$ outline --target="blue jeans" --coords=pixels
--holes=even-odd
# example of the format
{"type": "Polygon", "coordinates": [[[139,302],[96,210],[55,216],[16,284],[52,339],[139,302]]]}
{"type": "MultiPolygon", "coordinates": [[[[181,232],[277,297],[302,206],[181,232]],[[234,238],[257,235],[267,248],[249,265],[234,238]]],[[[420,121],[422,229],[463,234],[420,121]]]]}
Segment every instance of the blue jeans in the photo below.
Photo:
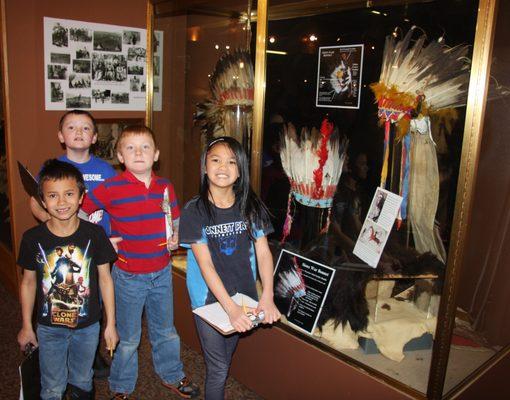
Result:
{"type": "Polygon", "coordinates": [[[131,393],[134,391],[138,375],[138,347],[140,342],[142,325],[142,313],[145,308],[152,351],[152,357],[156,373],[166,383],[174,384],[184,378],[183,367],[180,357],[180,339],[173,324],[173,301],[172,278],[170,266],[154,273],[138,274],[128,273],[114,266],[112,272],[112,277],[114,282],[117,330],[120,340],[112,362],[109,380],[110,388],[113,392],[131,393]]]}
{"type": "Polygon", "coordinates": [[[202,319],[194,314],[195,322],[200,340],[206,366],[205,400],[224,400],[224,395],[225,385],[230,367],[233,354],[237,346],[239,339],[239,334],[234,334],[227,336],[221,334],[202,319]]]}
{"type": "Polygon", "coordinates": [[[39,345],[39,359],[41,375],[41,399],[61,399],[68,383],[88,392],[93,389],[93,372],[92,367],[99,338],[99,323],[97,322],[89,326],[81,329],[73,329],[62,327],[38,325],[37,334],[39,345]]]}

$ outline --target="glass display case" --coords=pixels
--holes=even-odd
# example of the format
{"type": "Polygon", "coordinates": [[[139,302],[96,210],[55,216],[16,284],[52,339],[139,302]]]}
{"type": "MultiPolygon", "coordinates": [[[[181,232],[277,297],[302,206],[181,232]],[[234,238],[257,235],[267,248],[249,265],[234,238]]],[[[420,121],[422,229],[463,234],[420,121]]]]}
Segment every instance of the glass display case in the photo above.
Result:
{"type": "MultiPolygon", "coordinates": [[[[484,320],[503,315],[501,310],[484,313],[491,305],[482,279],[495,283],[496,269],[488,265],[481,280],[471,279],[470,287],[476,289],[473,298],[459,287],[464,280],[460,266],[471,264],[467,254],[474,251],[478,231],[467,231],[475,182],[489,70],[489,57],[497,7],[495,1],[328,1],[222,1],[212,3],[164,1],[151,2],[149,24],[164,46],[157,90],[162,91],[162,105],[151,104],[148,111],[159,140],[163,142],[161,170],[173,180],[182,203],[198,193],[201,144],[220,127],[237,136],[251,154],[251,182],[270,210],[275,231],[269,238],[276,263],[282,249],[336,270],[312,333],[304,333],[284,316],[279,327],[415,397],[439,398],[457,393],[463,384],[490,364],[490,360],[508,350],[508,339],[498,332],[501,324],[484,320]],[[252,85],[232,85],[249,94],[236,104],[225,107],[223,117],[206,118],[215,101],[218,73],[230,64],[253,65],[252,85]],[[487,337],[485,328],[493,325],[498,340],[487,337]],[[238,48],[244,50],[244,58],[231,61],[238,48]]],[[[507,70],[500,65],[488,95],[497,116],[508,100],[507,70]]],[[[185,255],[177,255],[176,266],[185,274],[185,255]]],[[[499,23],[497,38],[504,37],[504,25],[499,23]]],[[[499,59],[504,67],[507,57],[504,51],[499,59]]]]}

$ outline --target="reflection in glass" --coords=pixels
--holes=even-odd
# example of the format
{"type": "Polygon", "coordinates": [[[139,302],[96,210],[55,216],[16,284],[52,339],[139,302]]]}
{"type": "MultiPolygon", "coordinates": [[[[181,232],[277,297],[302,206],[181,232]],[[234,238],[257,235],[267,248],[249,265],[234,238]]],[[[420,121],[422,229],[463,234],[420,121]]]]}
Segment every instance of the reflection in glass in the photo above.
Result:
{"type": "MultiPolygon", "coordinates": [[[[452,220],[459,164],[465,108],[426,117],[429,108],[442,109],[432,91],[417,92],[425,86],[419,79],[427,80],[433,90],[433,78],[443,72],[449,78],[465,69],[467,47],[451,50],[453,62],[448,65],[443,46],[469,45],[473,43],[476,12],[476,2],[463,3],[436,1],[425,4],[411,4],[374,10],[367,8],[269,22],[268,35],[275,39],[268,43],[263,167],[261,195],[272,212],[276,231],[272,237],[276,249],[283,238],[285,248],[337,269],[320,318],[316,339],[373,368],[422,392],[426,392],[431,356],[432,336],[435,330],[452,220]],[[325,118],[333,124],[337,140],[347,146],[337,146],[335,156],[344,158],[341,174],[329,196],[316,197],[317,202],[298,201],[308,185],[335,175],[327,167],[327,160],[320,168],[321,126],[325,118]],[[375,189],[382,184],[391,192],[400,194],[405,171],[410,166],[402,162],[408,155],[415,164],[406,186],[412,200],[406,211],[423,216],[423,224],[412,224],[403,216],[395,226],[382,229],[386,203],[374,197],[375,189]],[[369,84],[378,82],[383,68],[394,78],[394,72],[402,72],[408,59],[401,55],[410,49],[426,59],[417,62],[414,79],[421,85],[401,88],[410,94],[397,105],[391,85],[411,84],[410,80],[386,79],[387,90],[371,93],[369,84]],[[366,243],[374,243],[372,250],[381,257],[376,269],[368,267],[364,261],[352,253],[362,232],[366,243]],[[403,46],[393,48],[397,57],[382,64],[386,36],[403,46]],[[287,154],[292,146],[306,149],[314,156],[294,154],[290,169],[287,154]],[[407,122],[400,135],[393,125],[396,121],[407,122]],[[390,120],[385,128],[377,123],[379,118],[390,120]],[[369,210],[371,218],[368,226],[366,220],[369,210]],[[453,21],[464,20],[461,27],[453,21]],[[329,203],[320,208],[320,201],[329,203]],[[431,70],[427,79],[427,65],[431,70]]],[[[459,106],[451,99],[441,106],[459,106]]],[[[334,146],[330,143],[326,146],[330,152],[334,146]]]]}
{"type": "Polygon", "coordinates": [[[510,142],[509,138],[510,116],[508,112],[510,103],[510,54],[508,50],[508,39],[510,35],[510,27],[506,20],[510,14],[510,2],[499,2],[491,60],[489,84],[479,161],[473,201],[473,215],[466,240],[464,262],[462,267],[459,288],[458,305],[446,373],[446,380],[443,392],[447,393],[469,375],[500,351],[510,344],[510,311],[508,297],[510,254],[508,250],[510,245],[508,230],[510,223],[510,171],[508,167],[508,157],[510,153],[510,142]],[[459,365],[463,366],[459,374],[459,365]]]}

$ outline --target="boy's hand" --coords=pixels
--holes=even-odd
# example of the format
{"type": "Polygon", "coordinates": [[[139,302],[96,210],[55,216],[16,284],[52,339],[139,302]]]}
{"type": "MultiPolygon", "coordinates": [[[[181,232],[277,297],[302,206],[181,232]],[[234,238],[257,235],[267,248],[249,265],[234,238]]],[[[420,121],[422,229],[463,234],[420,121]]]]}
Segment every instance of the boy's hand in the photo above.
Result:
{"type": "MultiPolygon", "coordinates": [[[[246,314],[242,307],[236,304],[228,314],[231,324],[237,332],[245,332],[251,330],[253,327],[253,323],[246,314]]],[[[245,307],[246,312],[255,312],[252,308],[245,307]]]]}
{"type": "Polygon", "coordinates": [[[178,248],[179,240],[179,236],[177,232],[174,232],[174,233],[168,242],[167,245],[169,251],[175,250],[178,248]]]}
{"type": "Polygon", "coordinates": [[[38,342],[34,331],[30,328],[31,329],[26,329],[22,328],[18,334],[17,339],[19,346],[20,344],[20,349],[23,353],[25,351],[27,344],[31,344],[36,347],[38,347],[38,342]]]}
{"type": "Polygon", "coordinates": [[[114,325],[110,326],[111,325],[107,325],[104,332],[104,336],[107,350],[109,350],[110,354],[115,350],[116,346],[119,341],[119,337],[117,333],[116,329],[114,325]]]}
{"type": "Polygon", "coordinates": [[[110,237],[109,239],[116,252],[118,253],[118,243],[124,239],[121,237],[110,237]]]}
{"type": "Polygon", "coordinates": [[[264,313],[264,319],[262,322],[267,324],[272,324],[280,319],[281,315],[279,311],[274,303],[272,296],[264,296],[264,293],[261,298],[255,311],[255,314],[258,315],[262,310],[264,313]]]}

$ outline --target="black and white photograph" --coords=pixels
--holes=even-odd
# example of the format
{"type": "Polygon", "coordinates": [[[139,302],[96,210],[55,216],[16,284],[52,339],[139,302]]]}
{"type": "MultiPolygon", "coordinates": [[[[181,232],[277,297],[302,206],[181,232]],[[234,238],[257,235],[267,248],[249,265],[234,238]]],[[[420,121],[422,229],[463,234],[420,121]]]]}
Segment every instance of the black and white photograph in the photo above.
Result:
{"type": "Polygon", "coordinates": [[[66,79],[67,71],[67,66],[57,65],[48,65],[48,73],[47,78],[50,79],[66,79]]]}
{"type": "Polygon", "coordinates": [[[159,77],[154,77],[153,80],[153,87],[154,93],[159,93],[160,89],[160,84],[159,77]]]}
{"type": "Polygon", "coordinates": [[[68,47],[68,29],[64,27],[64,26],[57,22],[53,27],[52,32],[52,43],[54,46],[61,47],[68,47]]]}
{"type": "Polygon", "coordinates": [[[274,273],[274,302],[281,313],[287,320],[290,323],[309,334],[313,333],[325,299],[335,273],[334,269],[330,267],[301,256],[284,249],[281,252],[276,265],[274,273]]]}
{"type": "Polygon", "coordinates": [[[135,76],[137,75],[130,77],[130,90],[133,92],[139,92],[140,90],[140,80],[139,76],[135,76]]]}
{"type": "MultiPolygon", "coordinates": [[[[100,110],[133,110],[141,111],[145,109],[146,79],[146,64],[147,60],[146,43],[146,31],[142,29],[72,20],[44,17],[45,110],[65,110],[74,104],[81,108],[88,108],[100,110]]],[[[154,110],[161,110],[161,104],[163,37],[162,31],[156,31],[155,35],[158,39],[158,53],[154,61],[155,79],[154,110]]]]}
{"type": "Polygon", "coordinates": [[[53,63],[66,64],[70,64],[71,60],[71,55],[66,53],[51,53],[50,56],[50,61],[53,63]]]}
{"type": "Polygon", "coordinates": [[[129,104],[129,93],[127,92],[121,92],[115,93],[117,92],[112,92],[111,97],[111,102],[114,104],[129,104]]]}
{"type": "Polygon", "coordinates": [[[402,201],[402,197],[394,193],[378,187],[375,192],[354,248],[353,254],[360,258],[370,266],[376,268],[398,214],[402,201]]]}
{"type": "Polygon", "coordinates": [[[81,42],[92,42],[92,34],[90,30],[85,28],[70,28],[70,36],[72,41],[81,42]]]}
{"type": "Polygon", "coordinates": [[[122,34],[116,32],[94,31],[93,36],[93,49],[96,51],[122,52],[122,34]]]}
{"type": "Polygon", "coordinates": [[[81,47],[76,49],[76,59],[90,59],[90,53],[89,49],[85,46],[81,47]]]}
{"type": "Polygon", "coordinates": [[[128,74],[133,75],[144,75],[144,67],[139,65],[128,65],[128,74]]]}
{"type": "Polygon", "coordinates": [[[95,81],[109,81],[122,82],[127,79],[127,62],[124,55],[110,54],[92,53],[92,79],[95,81]]]}
{"type": "Polygon", "coordinates": [[[73,60],[73,71],[79,73],[90,73],[91,71],[91,65],[90,61],[86,60],[73,60]]]}
{"type": "Polygon", "coordinates": [[[144,124],[142,119],[120,119],[111,120],[105,119],[103,120],[97,120],[97,127],[98,133],[96,142],[93,149],[94,155],[106,161],[110,164],[115,166],[119,164],[116,154],[115,148],[118,137],[122,131],[126,126],[138,124],[144,124]]]}
{"type": "Polygon", "coordinates": [[[92,96],[94,100],[94,103],[99,103],[104,104],[106,101],[107,103],[111,101],[111,90],[107,89],[108,90],[93,89],[92,92],[92,96]]]}
{"type": "Polygon", "coordinates": [[[91,97],[82,95],[83,94],[66,93],[66,108],[70,109],[74,109],[74,108],[78,109],[82,108],[86,109],[90,109],[91,107],[91,97]]]}
{"type": "Polygon", "coordinates": [[[140,42],[141,36],[140,32],[136,31],[125,31],[127,30],[123,31],[123,43],[127,45],[138,45],[140,42]]]}
{"type": "Polygon", "coordinates": [[[378,222],[379,216],[381,215],[387,195],[384,191],[377,191],[368,213],[368,218],[372,220],[374,222],[378,222]]]}
{"type": "Polygon", "coordinates": [[[90,88],[91,86],[91,79],[89,74],[79,74],[71,73],[69,77],[69,88],[71,89],[84,88],[90,88]]]}
{"type": "Polygon", "coordinates": [[[143,62],[145,61],[146,53],[146,52],[145,48],[141,47],[132,47],[128,48],[128,61],[132,61],[143,62]]]}
{"type": "Polygon", "coordinates": [[[350,108],[359,109],[360,99],[360,91],[362,75],[363,53],[364,46],[360,44],[357,45],[319,47],[318,58],[318,76],[317,80],[316,107],[350,108]]]}
{"type": "Polygon", "coordinates": [[[59,102],[63,101],[64,94],[61,83],[57,82],[52,82],[50,83],[51,97],[51,101],[54,102],[59,102]]]}
{"type": "Polygon", "coordinates": [[[153,58],[153,69],[155,77],[160,75],[160,57],[156,55],[154,55],[153,58]]]}

